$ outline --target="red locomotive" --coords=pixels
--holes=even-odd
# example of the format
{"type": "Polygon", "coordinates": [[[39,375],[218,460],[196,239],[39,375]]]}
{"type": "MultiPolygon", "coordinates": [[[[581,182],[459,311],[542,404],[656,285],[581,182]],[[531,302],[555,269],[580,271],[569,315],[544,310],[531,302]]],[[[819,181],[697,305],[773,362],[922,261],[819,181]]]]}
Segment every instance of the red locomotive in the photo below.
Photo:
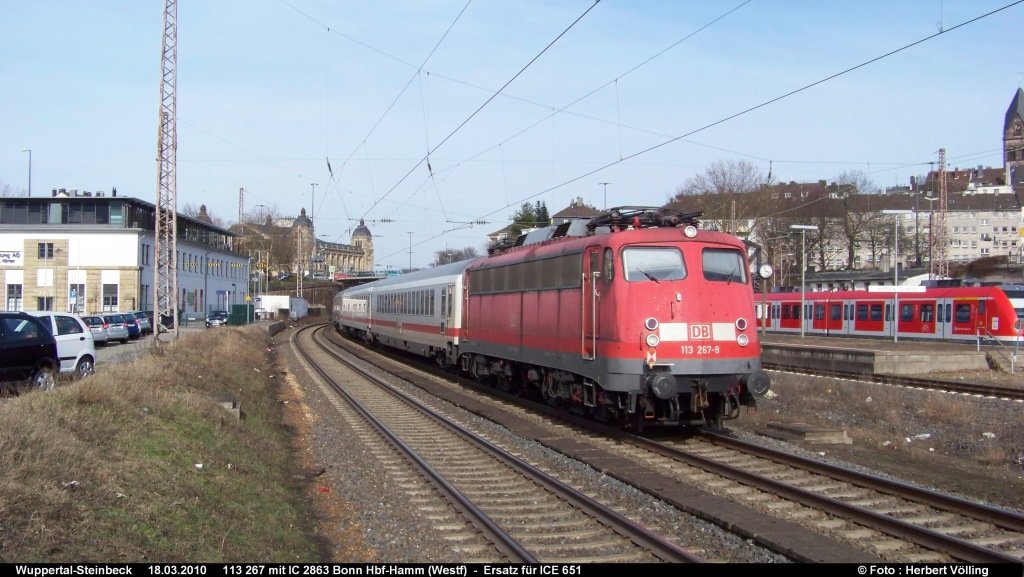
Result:
{"type": "Polygon", "coordinates": [[[755,395],[766,394],[770,381],[760,365],[760,348],[754,319],[754,301],[744,243],[730,234],[698,229],[695,214],[667,214],[651,207],[614,208],[587,222],[575,221],[529,233],[517,245],[492,251],[492,255],[363,285],[342,292],[335,298],[334,322],[341,332],[436,359],[440,365],[454,365],[476,379],[538,396],[574,411],[637,428],[652,424],[720,426],[723,420],[737,417],[740,405],[755,405],[755,395]]]}
{"type": "MultiPolygon", "coordinates": [[[[980,286],[972,287],[919,288],[917,292],[878,291],[807,292],[804,296],[804,333],[818,335],[877,337],[894,337],[893,331],[898,327],[898,338],[975,342],[980,339],[1012,344],[1020,339],[1019,315],[1024,314],[1024,289],[1019,287],[980,286]]],[[[797,292],[780,292],[767,295],[766,317],[761,320],[770,331],[796,333],[801,331],[801,294],[797,292]]]]}

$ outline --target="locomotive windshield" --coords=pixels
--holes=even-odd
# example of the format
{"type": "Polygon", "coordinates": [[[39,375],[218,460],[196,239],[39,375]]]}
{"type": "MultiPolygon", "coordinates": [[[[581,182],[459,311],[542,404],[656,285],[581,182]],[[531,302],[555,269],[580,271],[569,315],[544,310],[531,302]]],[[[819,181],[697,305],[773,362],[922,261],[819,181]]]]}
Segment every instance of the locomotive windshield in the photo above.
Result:
{"type": "Polygon", "coordinates": [[[630,282],[649,281],[657,282],[682,279],[686,277],[686,270],[681,253],[678,249],[669,247],[664,248],[634,247],[623,250],[623,266],[625,279],[630,282]]]}
{"type": "Polygon", "coordinates": [[[743,258],[740,252],[732,249],[719,249],[709,248],[703,250],[702,259],[704,278],[709,281],[718,281],[746,283],[747,279],[743,258]]]}

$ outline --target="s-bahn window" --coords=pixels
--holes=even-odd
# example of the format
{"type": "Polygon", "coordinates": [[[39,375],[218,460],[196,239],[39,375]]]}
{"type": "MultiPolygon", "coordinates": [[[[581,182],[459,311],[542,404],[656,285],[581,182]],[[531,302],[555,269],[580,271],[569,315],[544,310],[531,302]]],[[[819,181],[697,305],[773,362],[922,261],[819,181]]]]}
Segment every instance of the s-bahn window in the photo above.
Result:
{"type": "Polygon", "coordinates": [[[747,283],[746,269],[741,252],[729,249],[717,249],[710,248],[702,250],[702,263],[704,278],[710,281],[719,281],[747,283]]]}
{"type": "Polygon", "coordinates": [[[900,321],[904,322],[908,322],[913,321],[914,317],[914,304],[900,304],[900,321]]]}
{"type": "Polygon", "coordinates": [[[835,303],[830,305],[830,316],[831,320],[842,320],[842,304],[835,303]]]}
{"type": "Polygon", "coordinates": [[[623,266],[625,279],[629,282],[657,282],[682,279],[686,277],[686,271],[681,252],[675,248],[635,248],[626,248],[623,252],[623,266]]]}
{"type": "Polygon", "coordinates": [[[604,252],[603,273],[604,280],[606,284],[611,282],[614,278],[614,274],[613,251],[609,248],[605,248],[604,252]]]}
{"type": "Polygon", "coordinates": [[[970,321],[971,313],[971,305],[968,303],[961,303],[955,305],[955,323],[967,323],[970,321]]]}
{"type": "Polygon", "coordinates": [[[871,304],[870,307],[870,317],[872,321],[878,321],[882,320],[882,305],[878,304],[871,304]]]}
{"type": "Polygon", "coordinates": [[[920,311],[920,322],[932,322],[934,319],[934,305],[930,304],[922,304],[920,311]]]}
{"type": "Polygon", "coordinates": [[[856,320],[863,321],[868,319],[868,305],[864,304],[856,304],[856,320]]]}
{"type": "Polygon", "coordinates": [[[816,303],[814,306],[814,320],[824,320],[825,316],[825,307],[823,303],[816,303]]]}

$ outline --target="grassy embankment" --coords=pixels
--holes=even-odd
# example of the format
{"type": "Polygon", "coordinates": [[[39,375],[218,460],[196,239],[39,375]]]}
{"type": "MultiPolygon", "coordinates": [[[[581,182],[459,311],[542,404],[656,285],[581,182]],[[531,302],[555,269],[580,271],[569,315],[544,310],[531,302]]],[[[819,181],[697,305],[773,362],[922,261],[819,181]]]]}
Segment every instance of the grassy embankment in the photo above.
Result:
{"type": "Polygon", "coordinates": [[[269,357],[265,330],[232,328],[192,334],[132,362],[101,366],[98,374],[47,393],[34,392],[0,402],[0,560],[10,562],[102,561],[119,562],[318,561],[322,556],[312,535],[313,520],[303,499],[304,488],[275,393],[276,380],[268,376],[269,357]],[[215,392],[228,392],[241,402],[243,417],[240,421],[212,400],[215,392]]]}

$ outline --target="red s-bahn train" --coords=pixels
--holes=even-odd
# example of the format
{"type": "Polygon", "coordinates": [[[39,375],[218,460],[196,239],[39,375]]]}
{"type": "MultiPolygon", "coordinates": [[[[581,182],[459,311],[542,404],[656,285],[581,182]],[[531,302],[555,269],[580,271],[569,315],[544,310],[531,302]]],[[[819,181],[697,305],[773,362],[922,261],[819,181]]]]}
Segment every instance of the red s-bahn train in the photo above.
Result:
{"type": "Polygon", "coordinates": [[[652,424],[721,426],[723,420],[737,418],[741,405],[751,405],[769,389],[769,379],[761,367],[752,288],[745,245],[733,235],[697,228],[698,213],[679,215],[641,206],[611,209],[593,220],[572,222],[530,233],[521,244],[487,256],[402,275],[347,289],[336,296],[332,315],[336,329],[344,334],[421,355],[495,386],[541,397],[550,403],[603,420],[637,428],[652,424]]]}
{"type": "MultiPolygon", "coordinates": [[[[804,334],[840,336],[893,337],[898,326],[898,338],[972,342],[982,339],[1012,344],[1020,339],[1020,318],[1024,316],[1024,286],[979,286],[973,287],[918,288],[920,292],[886,291],[881,287],[876,291],[807,292],[804,296],[804,334]]],[[[768,294],[760,322],[770,331],[785,333],[801,333],[801,292],[779,292],[768,294]]]]}

